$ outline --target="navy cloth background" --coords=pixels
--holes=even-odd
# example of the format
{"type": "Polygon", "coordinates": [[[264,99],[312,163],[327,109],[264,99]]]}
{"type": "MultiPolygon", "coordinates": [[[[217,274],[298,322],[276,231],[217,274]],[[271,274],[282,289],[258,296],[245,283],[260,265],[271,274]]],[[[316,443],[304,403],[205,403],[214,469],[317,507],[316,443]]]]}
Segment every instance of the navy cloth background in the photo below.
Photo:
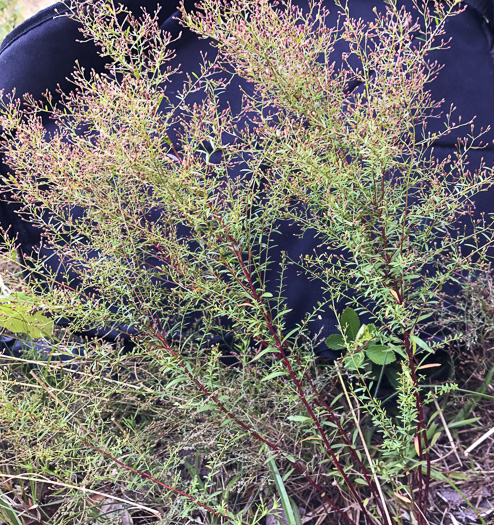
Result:
{"type": "MultiPolygon", "coordinates": [[[[0,48],[0,89],[7,93],[15,89],[18,96],[28,93],[39,99],[47,89],[54,94],[58,85],[65,92],[72,88],[68,80],[74,68],[75,61],[88,70],[102,71],[105,65],[92,43],[77,43],[81,36],[74,21],[57,15],[67,10],[62,4],[58,3],[39,13],[19,26],[5,39],[0,48]]],[[[484,12],[471,6],[447,22],[447,36],[452,38],[450,48],[433,56],[444,66],[437,79],[430,87],[434,100],[443,100],[446,110],[452,103],[464,121],[476,116],[476,129],[494,123],[494,58],[492,50],[494,41],[491,27],[492,1],[469,0],[473,4],[482,4],[484,12]]],[[[182,31],[183,37],[173,45],[178,53],[175,61],[186,72],[199,71],[202,51],[212,52],[208,42],[185,30],[178,24],[177,0],[159,2],[155,0],[124,0],[123,4],[138,15],[142,7],[152,13],[160,3],[160,24],[162,28],[176,36],[182,31]]],[[[293,267],[287,275],[290,285],[286,291],[288,306],[292,309],[288,319],[288,328],[296,326],[321,298],[321,286],[300,276],[293,267]]],[[[2,227],[17,236],[22,251],[26,254],[33,252],[40,243],[40,232],[30,224],[21,220],[15,213],[16,205],[6,200],[0,203],[0,220],[2,227]]],[[[285,250],[293,260],[302,254],[312,252],[318,243],[308,235],[300,239],[287,223],[278,241],[280,254],[285,250]]],[[[352,16],[369,20],[374,17],[372,8],[384,9],[384,1],[350,0],[352,16]]],[[[326,336],[337,331],[334,315],[327,311],[311,329],[326,336]]],[[[483,156],[489,166],[494,166],[494,148],[492,144],[485,149],[471,153],[471,166],[475,167],[483,156]]],[[[477,213],[494,211],[494,192],[490,191],[480,195],[477,201],[477,213]]],[[[240,107],[241,95],[238,85],[233,85],[224,96],[234,111],[240,107]]],[[[448,155],[455,147],[455,137],[451,136],[436,145],[436,155],[448,155]]],[[[336,22],[337,13],[332,1],[325,2],[332,12],[329,23],[336,22]]],[[[55,270],[59,262],[46,250],[43,254],[55,270]]],[[[112,339],[118,335],[118,329],[110,333],[98,333],[112,339]]],[[[494,138],[493,131],[484,140],[491,142],[494,138]]],[[[411,10],[411,0],[401,2],[411,10]]],[[[328,357],[332,355],[321,347],[320,352],[328,357]]],[[[194,1],[187,1],[185,7],[192,8],[194,1]]],[[[0,169],[6,174],[7,167],[2,163],[0,169]]],[[[307,0],[298,0],[299,5],[307,4],[307,0]]],[[[47,130],[51,123],[45,122],[47,130]]],[[[169,89],[173,91],[173,83],[169,89]]]]}

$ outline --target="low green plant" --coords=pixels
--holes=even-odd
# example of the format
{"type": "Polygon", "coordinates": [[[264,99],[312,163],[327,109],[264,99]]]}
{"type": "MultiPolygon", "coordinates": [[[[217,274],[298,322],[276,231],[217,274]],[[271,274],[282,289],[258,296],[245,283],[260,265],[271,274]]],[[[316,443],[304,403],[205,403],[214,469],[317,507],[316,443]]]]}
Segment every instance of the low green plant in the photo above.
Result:
{"type": "MultiPolygon", "coordinates": [[[[138,19],[110,1],[80,3],[71,16],[82,24],[84,37],[99,43],[109,71],[91,75],[79,68],[73,75],[74,90],[59,102],[11,99],[2,109],[3,153],[13,172],[6,183],[21,205],[21,213],[44,231],[43,244],[61,258],[67,275],[49,275],[42,260],[32,259],[31,291],[52,307],[53,319],[71,318],[71,331],[125,327],[137,331],[135,351],[127,354],[101,345],[80,360],[122,374],[134,360],[134,377],[118,383],[117,397],[135,387],[147,402],[166,405],[158,411],[170,426],[178,424],[179,443],[158,459],[170,468],[166,473],[135,454],[135,444],[147,427],[139,428],[136,414],[119,417],[118,433],[103,438],[108,418],[87,407],[60,399],[44,379],[40,385],[59,415],[51,431],[70,438],[81,455],[93,450],[103,465],[118,466],[127,483],[166,501],[168,523],[204,510],[210,522],[257,523],[270,511],[265,486],[280,499],[286,515],[296,525],[301,485],[312,507],[322,507],[333,522],[387,524],[404,521],[403,505],[419,525],[427,524],[431,479],[436,475],[430,459],[437,428],[423,408],[433,399],[422,387],[424,360],[435,351],[420,330],[434,314],[441,289],[485,268],[493,231],[489,222],[475,222],[473,230],[457,231],[469,215],[472,198],[493,185],[492,171],[484,166],[469,172],[466,157],[482,136],[470,131],[453,158],[437,159],[432,152],[434,142],[465,125],[446,115],[444,131],[428,133],[426,124],[441,111],[426,89],[438,70],[427,58],[429,52],[443,47],[444,22],[459,10],[458,1],[416,5],[414,15],[390,2],[371,24],[352,19],[349,6],[341,5],[340,23],[327,27],[328,13],[321,3],[311,2],[307,13],[289,2],[204,0],[193,13],[181,8],[184,25],[218,47],[218,56],[184,81],[179,92],[168,92],[167,85],[178,70],[171,66],[173,37],[158,30],[157,17],[145,13],[138,19]],[[286,326],[285,273],[291,264],[322,285],[321,304],[294,328],[286,326]],[[311,320],[330,304],[340,320],[340,333],[328,338],[328,345],[345,353],[332,367],[316,364],[312,349],[318,342],[308,329],[311,320]],[[295,260],[278,256],[279,233],[288,222],[317,239],[318,249],[295,260]],[[396,417],[384,408],[373,387],[377,379],[370,363],[383,367],[400,363],[393,375],[399,413],[396,417]],[[232,334],[237,367],[223,367],[220,349],[207,344],[212,335],[232,334]],[[222,97],[234,78],[245,81],[243,107],[235,113],[222,97]],[[204,467],[180,464],[194,436],[193,452],[206,459],[204,467]],[[47,141],[42,119],[48,112],[56,128],[47,141]],[[236,450],[236,461],[225,457],[227,448],[236,450]],[[330,386],[340,382],[342,390],[337,396],[330,386]],[[257,489],[245,497],[256,476],[257,489]],[[148,219],[159,211],[159,222],[148,219]]],[[[13,417],[24,413],[7,394],[13,417]]],[[[452,390],[452,385],[437,386],[436,395],[452,390]]],[[[155,425],[149,414],[143,422],[155,425]]]]}
{"type": "MultiPolygon", "coordinates": [[[[0,275],[0,326],[13,334],[23,334],[32,339],[38,339],[42,337],[49,337],[53,336],[53,320],[43,312],[44,307],[39,297],[35,297],[23,291],[24,286],[19,286],[20,277],[14,278],[14,289],[11,289],[5,282],[2,275],[0,275]]],[[[2,267],[6,267],[6,260],[20,269],[16,263],[17,255],[14,244],[6,235],[2,235],[0,242],[3,252],[1,255],[2,267]]]]}
{"type": "Polygon", "coordinates": [[[14,333],[21,333],[26,334],[35,339],[41,338],[42,336],[49,337],[53,334],[53,320],[45,316],[40,309],[40,300],[32,301],[32,297],[22,292],[14,292],[5,297],[0,297],[0,326],[14,333]]]}

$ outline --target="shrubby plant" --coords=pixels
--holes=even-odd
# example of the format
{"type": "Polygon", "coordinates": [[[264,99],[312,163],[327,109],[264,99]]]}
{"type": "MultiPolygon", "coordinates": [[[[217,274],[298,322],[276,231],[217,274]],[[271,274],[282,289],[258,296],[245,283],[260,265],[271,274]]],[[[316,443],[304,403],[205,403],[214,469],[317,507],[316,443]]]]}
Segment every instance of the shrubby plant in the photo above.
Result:
{"type": "MultiPolygon", "coordinates": [[[[144,13],[137,19],[110,1],[80,3],[71,16],[82,23],[84,38],[95,40],[110,64],[106,73],[74,72],[74,90],[55,104],[49,93],[44,101],[12,99],[3,109],[4,153],[13,173],[7,183],[28,219],[43,229],[43,243],[63,262],[58,275],[48,275],[43,260],[32,260],[31,292],[41,294],[55,320],[71,318],[71,331],[123,327],[137,334],[134,353],[114,358],[122,361],[151,359],[165,385],[158,396],[166,403],[176,399],[180,409],[213,426],[208,447],[214,451],[226,436],[251,452],[241,459],[246,470],[268,461],[272,483],[290,521],[300,523],[295,485],[303,483],[334,521],[390,524],[411,515],[415,523],[426,524],[431,477],[440,476],[430,462],[438,427],[423,409],[433,398],[422,390],[424,362],[436,349],[421,332],[421,325],[434,315],[440,290],[488,266],[486,251],[492,236],[490,222],[476,222],[470,230],[460,228],[470,218],[472,198],[493,185],[492,171],[484,166],[470,172],[467,162],[468,150],[479,145],[480,134],[446,114],[443,132],[428,132],[426,123],[440,115],[440,104],[432,100],[426,86],[437,75],[438,66],[428,61],[428,53],[448,45],[442,40],[445,20],[459,11],[458,2],[437,2],[409,13],[392,3],[369,24],[352,18],[349,5],[340,5],[341,17],[336,27],[327,26],[328,13],[321,3],[311,2],[307,13],[289,3],[204,0],[192,13],[182,9],[184,25],[213,42],[219,53],[196,77],[185,78],[180,92],[168,93],[167,82],[179,72],[169,65],[174,57],[172,37],[159,31],[156,15],[144,13]],[[284,273],[290,264],[320,282],[324,291],[320,304],[295,331],[287,330],[284,273]],[[317,343],[307,330],[310,319],[331,306],[340,319],[340,334],[331,335],[326,344],[343,356],[327,368],[315,363],[311,346],[317,343]],[[297,225],[301,234],[315,235],[319,249],[275,268],[276,238],[284,220],[297,225]],[[433,143],[464,125],[467,132],[454,157],[435,158],[433,143]],[[236,76],[247,85],[241,112],[235,114],[220,96],[236,76]],[[374,387],[386,374],[396,390],[397,416],[383,407],[374,387]],[[211,346],[211,336],[222,337],[231,334],[238,367],[224,368],[219,349],[211,346]],[[40,115],[49,113],[55,129],[47,139],[40,115]],[[270,385],[274,402],[268,407],[260,396],[262,384],[270,385]],[[340,382],[343,395],[335,397],[328,385],[340,382]],[[270,411],[276,412],[276,429],[266,423],[270,411]]],[[[229,508],[216,484],[218,473],[237,466],[217,461],[185,486],[183,477],[164,483],[218,519],[254,524],[273,508],[249,506],[229,508]]],[[[82,441],[127,470],[150,477],[111,455],[89,431],[82,441]]],[[[240,491],[241,479],[231,476],[231,490],[240,491]]],[[[435,389],[435,396],[454,387],[445,384],[435,389]]]]}

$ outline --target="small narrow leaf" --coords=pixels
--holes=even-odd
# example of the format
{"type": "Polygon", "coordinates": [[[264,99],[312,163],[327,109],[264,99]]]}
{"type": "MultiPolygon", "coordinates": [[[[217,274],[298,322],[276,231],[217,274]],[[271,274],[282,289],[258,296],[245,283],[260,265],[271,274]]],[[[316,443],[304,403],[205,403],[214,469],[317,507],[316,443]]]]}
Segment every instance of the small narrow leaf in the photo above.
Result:
{"type": "Polygon", "coordinates": [[[284,371],[277,371],[269,374],[260,380],[263,382],[264,381],[268,381],[277,377],[286,375],[286,372],[284,371]]]}
{"type": "Polygon", "coordinates": [[[425,364],[418,367],[417,366],[417,370],[421,370],[426,369],[438,367],[442,366],[441,363],[428,363],[430,364],[425,364]]]}
{"type": "Polygon", "coordinates": [[[288,416],[288,418],[287,419],[291,421],[300,422],[312,421],[312,419],[308,417],[300,415],[296,415],[292,416],[288,416]]]}
{"type": "Polygon", "coordinates": [[[7,523],[11,525],[23,525],[23,523],[18,516],[17,512],[13,508],[8,501],[5,500],[3,496],[0,496],[0,517],[7,523]]]}
{"type": "Polygon", "coordinates": [[[256,361],[260,359],[267,354],[279,352],[278,350],[271,346],[268,346],[268,347],[258,353],[251,361],[251,363],[256,361]]]}
{"type": "Polygon", "coordinates": [[[294,525],[302,525],[302,519],[300,513],[296,504],[292,498],[290,498],[289,497],[292,508],[294,519],[295,520],[294,525]]]}
{"type": "Polygon", "coordinates": [[[418,346],[424,350],[428,351],[428,352],[432,353],[433,351],[427,343],[418,337],[414,335],[410,335],[410,339],[418,346]]]}
{"type": "Polygon", "coordinates": [[[407,497],[400,494],[396,492],[394,492],[394,495],[399,499],[404,502],[409,503],[407,504],[411,503],[411,500],[407,497]]]}
{"type": "Polygon", "coordinates": [[[392,289],[391,288],[390,292],[393,297],[396,301],[398,304],[400,301],[399,297],[396,291],[392,289]]]}
{"type": "Polygon", "coordinates": [[[406,351],[402,346],[396,346],[392,345],[390,348],[400,356],[407,360],[408,357],[406,351]]]}
{"type": "Polygon", "coordinates": [[[442,434],[442,432],[436,432],[433,436],[430,442],[430,447],[433,447],[439,438],[442,434]]]}
{"type": "Polygon", "coordinates": [[[464,420],[458,421],[454,421],[450,423],[448,423],[448,427],[449,429],[462,427],[463,426],[469,426],[479,421],[481,417],[474,417],[476,418],[472,418],[464,420]]]}
{"type": "Polygon", "coordinates": [[[417,436],[415,436],[414,441],[414,445],[415,451],[418,457],[419,455],[420,457],[420,452],[419,437],[417,436]]]}

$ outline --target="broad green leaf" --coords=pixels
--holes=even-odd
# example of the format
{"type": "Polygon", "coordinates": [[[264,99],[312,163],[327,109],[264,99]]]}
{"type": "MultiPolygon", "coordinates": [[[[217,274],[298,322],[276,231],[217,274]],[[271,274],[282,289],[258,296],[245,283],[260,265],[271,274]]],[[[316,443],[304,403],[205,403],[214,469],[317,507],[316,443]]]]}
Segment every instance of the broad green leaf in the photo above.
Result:
{"type": "Polygon", "coordinates": [[[368,358],[373,362],[378,365],[383,365],[391,363],[396,361],[396,355],[394,351],[383,345],[376,345],[367,348],[365,352],[368,358]]]}
{"type": "Polygon", "coordinates": [[[53,333],[53,320],[46,316],[41,312],[29,313],[34,307],[29,304],[14,302],[0,301],[0,325],[10,331],[16,333],[26,333],[34,339],[38,339],[44,336],[49,338],[53,333]]]}
{"type": "Polygon", "coordinates": [[[377,334],[378,331],[376,327],[373,323],[371,323],[367,325],[361,325],[356,337],[356,340],[361,341],[364,343],[368,341],[373,339],[377,334]]]}
{"type": "Polygon", "coordinates": [[[357,313],[351,308],[347,307],[344,311],[342,315],[340,320],[341,326],[349,340],[354,341],[359,331],[360,327],[360,321],[357,313]]]}
{"type": "Polygon", "coordinates": [[[32,315],[30,319],[28,317],[28,332],[30,336],[34,339],[38,339],[44,336],[47,337],[51,337],[53,334],[54,324],[52,319],[47,317],[41,312],[37,312],[32,315]]]}
{"type": "Polygon", "coordinates": [[[396,365],[392,366],[386,366],[384,369],[384,373],[392,386],[395,390],[398,390],[400,386],[399,371],[400,370],[396,368],[396,365]]]}
{"type": "Polygon", "coordinates": [[[364,334],[366,334],[370,336],[374,336],[377,334],[378,330],[375,324],[374,323],[370,323],[366,325],[364,325],[364,334]]]}
{"type": "Polygon", "coordinates": [[[326,340],[326,344],[329,349],[339,351],[344,349],[345,347],[345,343],[343,337],[339,334],[331,334],[326,340]]]}

